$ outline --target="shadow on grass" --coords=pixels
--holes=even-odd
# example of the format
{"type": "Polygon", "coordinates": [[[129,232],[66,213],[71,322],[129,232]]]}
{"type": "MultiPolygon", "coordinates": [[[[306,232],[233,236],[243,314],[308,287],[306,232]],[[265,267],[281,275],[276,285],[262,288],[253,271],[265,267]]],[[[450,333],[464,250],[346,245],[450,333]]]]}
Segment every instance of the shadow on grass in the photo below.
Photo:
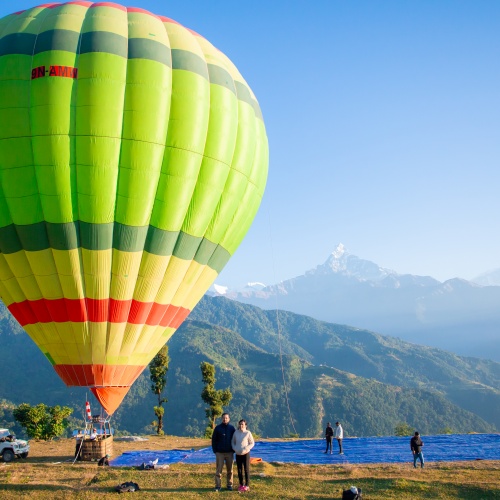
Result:
{"type": "MultiPolygon", "coordinates": [[[[57,462],[64,463],[72,463],[75,457],[69,457],[68,455],[60,456],[56,456],[50,455],[52,456],[38,457],[29,457],[26,459],[20,459],[18,463],[39,464],[48,464],[57,462]]],[[[76,463],[82,463],[77,461],[76,463]]]]}
{"type": "Polygon", "coordinates": [[[69,486],[58,484],[33,484],[31,483],[22,485],[20,484],[9,484],[1,483],[1,490],[7,492],[24,492],[29,491],[36,495],[36,492],[59,492],[63,491],[72,492],[76,492],[77,490],[69,486]]]}
{"type": "MultiPolygon", "coordinates": [[[[404,499],[417,498],[421,499],[432,498],[437,498],[444,494],[445,498],[449,498],[465,500],[483,500],[496,499],[500,498],[500,490],[494,491],[475,486],[449,484],[410,480],[402,478],[392,479],[363,478],[355,481],[355,486],[362,489],[364,496],[368,496],[375,499],[404,499]]],[[[351,486],[344,480],[333,480],[329,481],[332,486],[332,493],[339,491],[339,499],[342,495],[342,490],[347,489],[351,486]]]]}

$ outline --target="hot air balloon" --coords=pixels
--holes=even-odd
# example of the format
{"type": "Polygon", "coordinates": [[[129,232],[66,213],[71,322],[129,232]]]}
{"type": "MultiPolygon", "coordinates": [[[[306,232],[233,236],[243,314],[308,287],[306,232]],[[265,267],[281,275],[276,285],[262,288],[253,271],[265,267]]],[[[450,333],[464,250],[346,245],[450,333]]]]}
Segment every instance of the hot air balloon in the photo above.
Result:
{"type": "Polygon", "coordinates": [[[174,21],[139,8],[127,8],[114,3],[75,1],[59,4],[47,3],[0,19],[0,297],[68,386],[88,386],[109,415],[114,412],[134,381],[189,314],[240,244],[257,212],[266,184],[268,161],[267,138],[260,108],[252,91],[230,60],[201,36],[174,21]]]}

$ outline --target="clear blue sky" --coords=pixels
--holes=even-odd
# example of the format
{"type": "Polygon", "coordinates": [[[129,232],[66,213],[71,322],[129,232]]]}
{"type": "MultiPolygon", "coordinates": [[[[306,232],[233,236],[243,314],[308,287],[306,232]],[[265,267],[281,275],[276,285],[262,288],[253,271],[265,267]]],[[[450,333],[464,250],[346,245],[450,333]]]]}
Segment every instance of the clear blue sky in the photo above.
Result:
{"type": "MultiPolygon", "coordinates": [[[[272,283],[293,277],[325,261],[337,243],[342,242],[350,252],[402,273],[429,275],[442,280],[458,276],[469,279],[485,271],[500,267],[500,232],[498,228],[500,200],[500,0],[401,0],[247,1],[132,0],[124,5],[141,7],[172,18],[203,35],[233,60],[256,94],[264,114],[270,145],[270,173],[263,204],[251,230],[217,282],[234,286],[250,281],[272,283]]],[[[37,4],[32,1],[17,0],[12,8],[1,2],[0,16],[37,4]]]]}

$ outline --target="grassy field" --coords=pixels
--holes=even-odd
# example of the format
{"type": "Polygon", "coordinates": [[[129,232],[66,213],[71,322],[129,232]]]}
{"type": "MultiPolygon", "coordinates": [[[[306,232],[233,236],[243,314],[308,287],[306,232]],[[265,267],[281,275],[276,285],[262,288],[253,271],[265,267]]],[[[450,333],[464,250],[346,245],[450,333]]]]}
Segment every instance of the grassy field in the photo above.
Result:
{"type": "MultiPolygon", "coordinates": [[[[251,466],[251,491],[243,494],[252,499],[340,499],[342,490],[354,485],[362,488],[366,499],[482,499],[500,499],[500,461],[477,461],[473,462],[451,462],[427,463],[425,469],[413,469],[412,464],[317,465],[262,463],[251,466]]],[[[114,486],[129,480],[139,484],[141,492],[127,493],[138,498],[153,499],[166,497],[188,499],[234,497],[242,494],[223,490],[219,493],[213,491],[214,464],[196,465],[175,464],[164,470],[142,471],[131,468],[98,468],[95,463],[70,463],[74,449],[74,440],[62,439],[54,442],[31,442],[30,458],[6,464],[0,461],[0,496],[1,500],[25,498],[48,499],[97,499],[116,496],[114,486]]],[[[208,440],[184,438],[151,436],[147,442],[114,442],[114,457],[126,451],[141,450],[189,449],[208,446],[208,440]]],[[[237,479],[235,466],[235,485],[237,479]]]]}

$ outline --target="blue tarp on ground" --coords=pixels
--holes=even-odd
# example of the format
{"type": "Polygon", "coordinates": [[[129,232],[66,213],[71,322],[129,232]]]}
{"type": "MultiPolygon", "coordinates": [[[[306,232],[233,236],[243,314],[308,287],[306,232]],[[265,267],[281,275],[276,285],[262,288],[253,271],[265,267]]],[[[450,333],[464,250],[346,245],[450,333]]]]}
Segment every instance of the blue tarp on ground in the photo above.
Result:
{"type": "MultiPolygon", "coordinates": [[[[412,460],[409,443],[411,437],[371,437],[367,438],[348,438],[343,440],[344,455],[339,455],[336,441],[334,439],[334,454],[324,454],[325,440],[304,440],[277,442],[257,442],[251,453],[251,457],[258,457],[267,462],[288,462],[308,464],[384,463],[400,463],[412,460]]],[[[469,435],[452,435],[422,436],[424,443],[424,460],[431,461],[500,460],[500,434],[471,434],[469,435]]],[[[136,451],[125,453],[110,462],[112,466],[137,466],[158,459],[158,465],[177,463],[201,464],[214,462],[214,456],[210,447],[197,450],[136,451]]]]}

